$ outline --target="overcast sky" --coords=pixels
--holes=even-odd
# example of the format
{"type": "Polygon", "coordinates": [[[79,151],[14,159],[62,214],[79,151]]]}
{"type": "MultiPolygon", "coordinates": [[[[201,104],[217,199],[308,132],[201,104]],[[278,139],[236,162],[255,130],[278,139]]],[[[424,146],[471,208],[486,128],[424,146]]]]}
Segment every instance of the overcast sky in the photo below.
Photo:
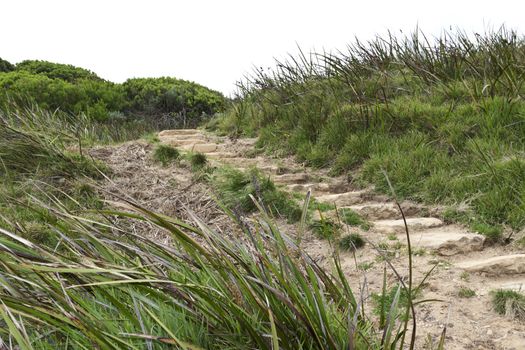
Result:
{"type": "Polygon", "coordinates": [[[281,58],[290,52],[295,52],[298,44],[306,51],[343,48],[356,36],[363,39],[368,39],[389,29],[411,31],[418,25],[427,33],[437,35],[443,28],[458,27],[470,32],[481,31],[487,27],[499,27],[503,22],[524,34],[525,24],[523,19],[525,0],[496,0],[384,1],[373,0],[345,1],[332,0],[312,1],[267,0],[263,1],[203,0],[184,1],[152,0],[137,1],[103,0],[0,0],[0,57],[15,63],[25,59],[39,59],[76,65],[92,70],[102,77],[115,82],[121,82],[130,77],[172,76],[194,81],[229,94],[234,90],[235,82],[254,66],[272,66],[274,57],[281,58]]]}

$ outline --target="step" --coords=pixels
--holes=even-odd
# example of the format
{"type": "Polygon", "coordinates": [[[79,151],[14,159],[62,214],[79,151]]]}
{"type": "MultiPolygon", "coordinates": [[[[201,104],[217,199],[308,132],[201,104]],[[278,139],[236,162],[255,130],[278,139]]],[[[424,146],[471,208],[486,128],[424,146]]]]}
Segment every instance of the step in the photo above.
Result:
{"type": "Polygon", "coordinates": [[[196,129],[174,129],[170,130],[164,130],[158,133],[158,137],[160,138],[165,137],[180,135],[203,134],[200,130],[196,129]]]}
{"type": "Polygon", "coordinates": [[[518,292],[525,293],[525,278],[520,278],[522,279],[516,279],[511,282],[508,282],[500,284],[496,289],[511,290],[518,292]]]}
{"type": "Polygon", "coordinates": [[[506,255],[461,262],[455,265],[456,266],[469,272],[481,273],[485,273],[489,275],[521,274],[525,274],[525,254],[513,254],[509,255],[506,255]]]}
{"type": "Polygon", "coordinates": [[[207,138],[208,137],[204,135],[199,133],[200,134],[184,134],[178,135],[164,136],[160,137],[163,139],[170,140],[175,140],[179,141],[192,139],[201,140],[206,140],[207,138]]]}
{"type": "MultiPolygon", "coordinates": [[[[375,220],[398,219],[402,217],[401,213],[399,209],[395,203],[389,202],[368,202],[356,205],[349,206],[348,208],[356,212],[362,216],[370,220],[375,220]]],[[[420,211],[420,207],[413,203],[402,203],[401,206],[406,217],[407,216],[412,216],[417,215],[420,211]]]]}
{"type": "Polygon", "coordinates": [[[245,167],[249,167],[256,166],[261,163],[265,161],[264,160],[259,158],[253,158],[233,157],[235,158],[230,157],[226,157],[225,162],[227,163],[234,166],[245,167]]]}
{"type": "MultiPolygon", "coordinates": [[[[472,233],[459,226],[453,225],[448,225],[446,226],[432,228],[415,233],[410,234],[411,243],[413,247],[421,247],[435,252],[444,256],[449,256],[483,250],[483,246],[485,239],[483,235],[472,233]]],[[[400,234],[399,240],[406,243],[406,235],[400,234]]]]}
{"type": "MultiPolygon", "coordinates": [[[[266,165],[262,166],[256,166],[257,169],[263,173],[269,175],[275,175],[280,173],[280,168],[276,166],[269,165],[266,165]]],[[[252,168],[250,167],[247,168],[241,167],[236,168],[242,171],[248,171],[252,168]]]]}
{"type": "MultiPolygon", "coordinates": [[[[443,225],[443,223],[440,219],[429,217],[419,217],[417,218],[408,218],[406,219],[409,232],[420,231],[426,229],[438,227],[443,225]]],[[[375,231],[386,233],[401,233],[405,232],[405,227],[404,222],[401,218],[396,220],[380,220],[372,222],[374,226],[375,231]]]]}
{"type": "Polygon", "coordinates": [[[365,203],[344,207],[342,208],[347,208],[370,220],[381,220],[399,218],[401,215],[396,205],[392,203],[380,203],[375,202],[371,203],[365,203]]]}
{"type": "Polygon", "coordinates": [[[235,152],[220,151],[217,151],[213,152],[208,152],[208,156],[220,161],[221,160],[225,160],[226,163],[229,163],[231,159],[234,159],[239,156],[239,154],[235,152]]]}
{"type": "Polygon", "coordinates": [[[288,174],[276,175],[272,177],[272,181],[277,184],[284,184],[282,185],[291,184],[303,184],[308,182],[310,178],[309,174],[303,173],[290,173],[292,174],[288,174]]]}
{"type": "Polygon", "coordinates": [[[334,204],[339,207],[349,206],[364,202],[363,196],[368,192],[364,191],[351,191],[349,192],[323,195],[315,197],[316,201],[323,203],[334,204]]]}
{"type": "Polygon", "coordinates": [[[214,152],[218,149],[218,145],[214,143],[203,143],[199,144],[192,144],[181,146],[181,149],[188,151],[194,152],[205,153],[212,153],[214,152]]]}
{"type": "Polygon", "coordinates": [[[311,190],[313,191],[317,189],[317,186],[320,184],[312,183],[308,183],[304,184],[290,184],[285,187],[290,191],[297,192],[308,192],[306,191],[311,190]]]}
{"type": "Polygon", "coordinates": [[[243,146],[254,146],[256,143],[258,139],[256,138],[243,138],[235,141],[235,144],[239,144],[243,146]]]}
{"type": "Polygon", "coordinates": [[[164,138],[161,142],[166,143],[174,147],[178,147],[190,145],[199,144],[204,144],[209,142],[203,139],[197,139],[193,138],[189,139],[178,139],[164,138]]]}

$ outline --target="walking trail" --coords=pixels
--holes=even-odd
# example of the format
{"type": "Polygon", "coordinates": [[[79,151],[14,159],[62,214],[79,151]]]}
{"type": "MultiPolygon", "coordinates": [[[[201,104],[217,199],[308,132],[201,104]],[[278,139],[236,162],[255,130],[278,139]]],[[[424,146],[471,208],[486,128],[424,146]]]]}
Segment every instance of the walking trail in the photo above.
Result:
{"type": "MultiPolygon", "coordinates": [[[[400,204],[406,216],[414,258],[414,282],[416,286],[432,268],[437,265],[426,281],[419,299],[441,299],[417,306],[418,331],[418,349],[427,349],[429,336],[435,341],[446,324],[447,328],[446,349],[525,349],[525,325],[496,313],[491,306],[489,291],[497,289],[525,290],[525,252],[513,246],[489,246],[483,237],[459,225],[443,222],[439,209],[405,201],[400,204]],[[468,288],[475,292],[475,296],[467,298],[459,295],[468,288]]],[[[367,240],[367,245],[354,253],[341,252],[341,265],[355,291],[364,284],[365,307],[372,308],[370,294],[379,292],[383,283],[384,255],[391,257],[391,262],[402,276],[407,276],[408,264],[405,227],[400,212],[394,202],[386,196],[375,193],[372,188],[360,189],[353,186],[346,177],[329,177],[326,170],[311,169],[297,163],[291,158],[281,159],[258,155],[254,150],[255,139],[234,140],[209,134],[197,129],[183,129],[161,131],[158,136],[161,142],[183,150],[204,153],[213,164],[227,164],[239,169],[256,167],[285,190],[305,193],[310,189],[317,202],[337,205],[337,209],[348,208],[358,213],[370,223],[369,230],[343,225],[346,232],[357,232],[367,240]]],[[[143,143],[133,143],[93,152],[113,167],[116,158],[128,157],[127,164],[133,169],[117,174],[115,181],[127,186],[138,178],[147,178],[150,197],[159,206],[165,206],[170,196],[190,186],[194,197],[204,196],[205,188],[186,185],[188,175],[176,169],[164,169],[151,163],[148,157],[151,147],[143,143]],[[178,182],[179,186],[171,186],[168,191],[165,186],[169,181],[178,182]],[[127,154],[131,151],[136,153],[140,149],[139,164],[135,155],[127,154]]],[[[331,258],[332,248],[328,241],[319,239],[310,232],[303,240],[303,249],[328,269],[332,268],[331,258]]],[[[214,207],[211,199],[206,201],[205,220],[220,222],[220,210],[214,207]]],[[[396,277],[387,266],[387,277],[390,285],[395,285],[396,277]]],[[[323,212],[323,216],[337,217],[333,211],[323,212]]],[[[293,231],[292,227],[282,223],[283,229],[293,231]]]]}

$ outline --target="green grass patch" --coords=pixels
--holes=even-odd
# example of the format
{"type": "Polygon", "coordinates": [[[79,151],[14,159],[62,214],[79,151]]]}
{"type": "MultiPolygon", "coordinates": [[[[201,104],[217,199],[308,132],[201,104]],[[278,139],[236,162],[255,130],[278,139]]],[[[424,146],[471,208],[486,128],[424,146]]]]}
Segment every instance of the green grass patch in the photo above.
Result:
{"type": "Polygon", "coordinates": [[[461,298],[471,298],[475,296],[476,296],[476,292],[474,290],[467,287],[460,287],[457,294],[461,298]]]}
{"type": "Polygon", "coordinates": [[[199,170],[207,166],[208,164],[208,160],[205,154],[198,152],[194,153],[190,153],[189,156],[189,160],[193,171],[199,170]]]}
{"type": "Polygon", "coordinates": [[[496,290],[491,292],[492,302],[494,308],[496,312],[507,317],[521,321],[525,321],[525,295],[522,293],[510,290],[496,290]]]}
{"type": "Polygon", "coordinates": [[[339,245],[340,249],[347,251],[353,251],[363,247],[365,245],[365,241],[362,236],[356,233],[352,233],[341,238],[339,242],[339,245]]]}
{"type": "Polygon", "coordinates": [[[321,218],[323,219],[313,221],[310,225],[310,227],[312,230],[319,238],[332,240],[340,235],[341,231],[341,225],[340,225],[332,220],[327,218],[321,218]]]}
{"type": "Polygon", "coordinates": [[[359,214],[352,210],[348,208],[341,208],[339,211],[339,216],[340,214],[341,221],[350,226],[358,226],[362,228],[363,230],[368,231],[370,227],[370,225],[368,221],[362,218],[359,214]]]}
{"type": "Polygon", "coordinates": [[[163,166],[167,166],[179,160],[180,156],[180,152],[174,147],[168,145],[164,145],[160,144],[155,149],[153,153],[153,157],[156,161],[161,163],[163,166]]]}
{"type": "Polygon", "coordinates": [[[249,213],[254,212],[257,208],[251,197],[261,201],[268,211],[272,213],[276,216],[285,218],[290,222],[297,222],[301,217],[302,211],[291,194],[278,189],[270,179],[262,174],[256,169],[248,171],[242,171],[229,167],[221,167],[215,171],[211,179],[211,184],[216,191],[220,200],[230,209],[239,210],[244,213],[249,213]]]}

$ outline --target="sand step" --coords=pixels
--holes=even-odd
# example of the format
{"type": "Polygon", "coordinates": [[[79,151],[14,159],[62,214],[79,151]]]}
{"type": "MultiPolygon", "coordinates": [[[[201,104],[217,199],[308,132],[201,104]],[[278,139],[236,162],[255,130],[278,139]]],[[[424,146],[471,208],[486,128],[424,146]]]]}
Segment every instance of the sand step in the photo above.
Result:
{"type": "Polygon", "coordinates": [[[164,136],[163,135],[162,139],[178,141],[194,139],[195,140],[204,140],[208,139],[208,137],[202,134],[184,134],[180,135],[164,136]]]}
{"type": "Polygon", "coordinates": [[[328,183],[323,182],[319,183],[315,183],[295,184],[291,184],[286,186],[289,191],[306,193],[310,189],[314,194],[319,193],[323,193],[322,195],[338,193],[344,193],[343,186],[337,183],[328,183]]]}
{"type": "Polygon", "coordinates": [[[364,202],[364,198],[367,193],[366,191],[351,191],[347,192],[332,194],[328,194],[315,197],[318,202],[330,204],[334,204],[339,207],[349,206],[364,202]]]}
{"type": "Polygon", "coordinates": [[[512,254],[510,255],[496,256],[496,257],[465,261],[456,264],[456,266],[469,272],[480,273],[485,273],[488,275],[522,274],[525,274],[525,254],[512,254]]]}
{"type": "Polygon", "coordinates": [[[319,184],[313,183],[307,183],[303,184],[290,184],[286,185],[286,187],[289,191],[296,192],[302,192],[306,193],[309,190],[313,191],[312,192],[318,188],[319,184]]]}
{"type": "MultiPolygon", "coordinates": [[[[265,174],[274,175],[281,174],[281,170],[279,167],[271,165],[263,165],[261,166],[256,166],[256,168],[265,174]]],[[[251,167],[246,168],[242,167],[238,167],[236,168],[242,171],[250,171],[251,167]]]]}
{"type": "Polygon", "coordinates": [[[396,205],[392,203],[377,203],[373,202],[371,203],[365,203],[344,207],[342,208],[347,208],[370,220],[379,220],[399,218],[400,217],[400,213],[396,205]]]}
{"type": "Polygon", "coordinates": [[[201,130],[195,129],[173,129],[171,130],[164,130],[158,133],[158,137],[160,138],[172,136],[183,135],[189,135],[202,134],[201,130]]]}
{"type": "Polygon", "coordinates": [[[203,153],[212,153],[217,151],[218,149],[218,145],[214,143],[195,143],[191,144],[187,144],[183,146],[179,147],[182,149],[187,151],[203,153]]]}
{"type": "MultiPolygon", "coordinates": [[[[350,206],[346,207],[356,212],[360,215],[370,220],[398,219],[402,217],[400,212],[396,204],[391,202],[384,203],[380,202],[366,202],[364,203],[350,206]]],[[[420,207],[412,203],[402,203],[401,206],[405,215],[408,216],[412,216],[416,215],[421,211],[420,207]]]]}
{"type": "Polygon", "coordinates": [[[500,284],[496,287],[493,289],[497,289],[512,290],[518,292],[525,293],[525,278],[520,278],[522,279],[513,279],[513,281],[509,282],[505,282],[500,284]]]}
{"type": "Polygon", "coordinates": [[[244,146],[254,146],[256,143],[258,139],[259,138],[244,138],[236,140],[234,144],[236,144],[244,146]]]}
{"type": "MultiPolygon", "coordinates": [[[[434,251],[440,255],[449,256],[483,250],[485,238],[483,235],[472,233],[459,226],[453,225],[449,225],[445,226],[433,228],[410,234],[411,243],[413,247],[419,247],[434,251]]],[[[399,240],[406,243],[406,236],[403,234],[399,234],[399,240]]]]}
{"type": "Polygon", "coordinates": [[[209,152],[207,155],[210,157],[220,161],[223,160],[224,160],[229,163],[230,159],[234,159],[239,156],[239,154],[235,152],[221,151],[217,151],[213,152],[209,152]]]}
{"type": "MultiPolygon", "coordinates": [[[[443,225],[443,223],[440,219],[429,217],[419,217],[415,218],[406,218],[408,228],[410,232],[419,231],[426,229],[438,227],[443,225]]],[[[386,233],[401,233],[405,232],[405,227],[403,219],[391,220],[381,220],[373,221],[374,229],[379,232],[386,233]]]]}
{"type": "Polygon", "coordinates": [[[263,163],[265,163],[264,159],[260,158],[247,158],[237,157],[233,158],[225,157],[224,162],[230,165],[235,166],[246,168],[249,167],[258,166],[263,163]]]}
{"type": "Polygon", "coordinates": [[[306,183],[310,180],[310,176],[308,174],[304,173],[290,173],[288,174],[276,175],[272,177],[272,181],[277,184],[283,184],[281,185],[292,184],[302,184],[306,183]]]}
{"type": "Polygon", "coordinates": [[[193,138],[189,139],[178,139],[166,138],[168,139],[163,139],[162,142],[170,145],[174,147],[179,147],[183,146],[199,144],[203,144],[208,143],[208,141],[204,139],[197,139],[193,138]]]}

